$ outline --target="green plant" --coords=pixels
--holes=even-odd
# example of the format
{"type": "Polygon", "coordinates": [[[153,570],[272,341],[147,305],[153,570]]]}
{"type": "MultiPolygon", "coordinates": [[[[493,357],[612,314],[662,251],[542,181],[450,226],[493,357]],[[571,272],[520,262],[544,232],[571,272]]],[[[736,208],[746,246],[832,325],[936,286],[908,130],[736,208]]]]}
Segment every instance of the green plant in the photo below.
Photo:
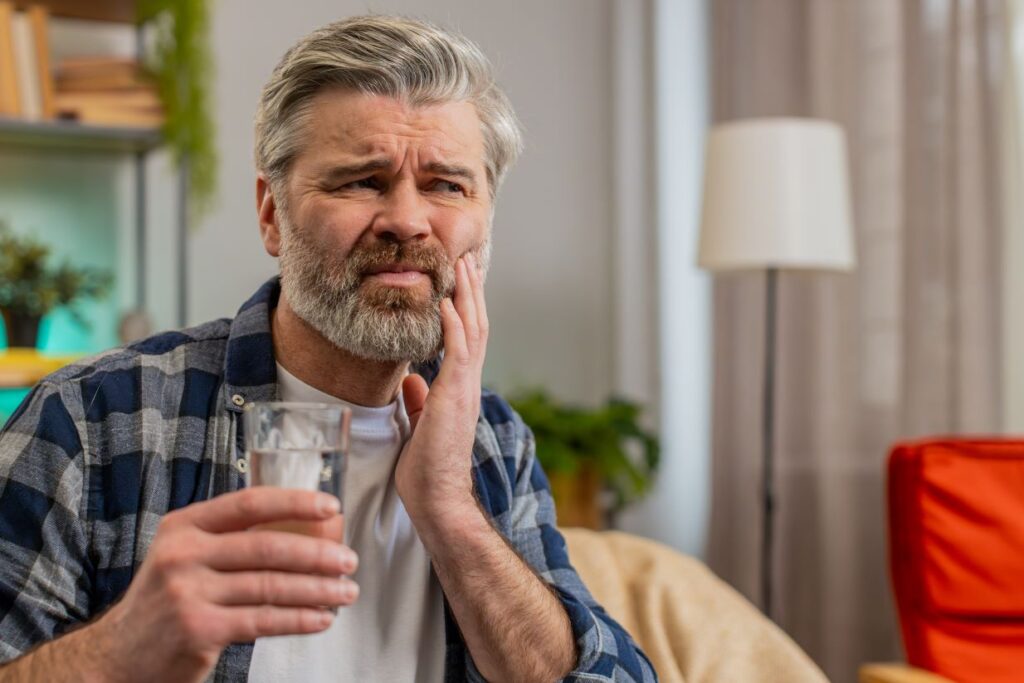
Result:
{"type": "Polygon", "coordinates": [[[637,404],[618,398],[610,398],[605,405],[594,408],[586,408],[558,402],[542,390],[532,390],[516,397],[509,402],[535,434],[537,456],[545,472],[573,474],[586,464],[592,466],[602,478],[605,488],[614,494],[612,513],[643,496],[650,490],[659,465],[660,450],[657,438],[639,425],[641,409],[637,404]]]}
{"type": "Polygon", "coordinates": [[[146,60],[146,66],[154,77],[165,109],[164,134],[177,164],[187,164],[192,217],[196,218],[208,209],[216,192],[217,168],[218,161],[214,141],[214,127],[210,110],[210,85],[213,72],[213,61],[208,38],[208,9],[206,0],[140,0],[138,4],[139,21],[151,23],[155,30],[155,40],[146,60]]]}
{"type": "Polygon", "coordinates": [[[0,222],[0,307],[14,313],[29,316],[43,316],[58,306],[70,306],[69,310],[77,323],[87,326],[87,320],[72,306],[82,299],[101,297],[108,292],[112,284],[111,273],[99,269],[87,267],[74,267],[66,262],[55,268],[49,267],[50,247],[30,238],[15,235],[5,223],[0,222]]]}

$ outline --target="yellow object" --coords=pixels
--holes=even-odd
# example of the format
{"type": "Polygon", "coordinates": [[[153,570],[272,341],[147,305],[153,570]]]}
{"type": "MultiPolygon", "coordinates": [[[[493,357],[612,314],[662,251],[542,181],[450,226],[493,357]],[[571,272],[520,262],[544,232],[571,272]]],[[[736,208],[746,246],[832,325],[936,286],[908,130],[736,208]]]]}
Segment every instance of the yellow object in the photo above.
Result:
{"type": "Polygon", "coordinates": [[[560,528],[567,541],[569,559],[596,600],[633,636],[652,662],[662,683],[828,683],[824,675],[805,653],[777,626],[763,616],[751,603],[717,577],[699,561],[653,541],[617,531],[596,532],[579,528],[560,528]]]}
{"type": "Polygon", "coordinates": [[[867,664],[862,666],[859,671],[859,683],[954,683],[947,678],[906,665],[898,664],[867,664]]]}
{"type": "Polygon", "coordinates": [[[0,352],[0,388],[7,388],[30,387],[49,374],[74,361],[78,356],[45,354],[33,349],[21,348],[10,348],[0,352]]]}

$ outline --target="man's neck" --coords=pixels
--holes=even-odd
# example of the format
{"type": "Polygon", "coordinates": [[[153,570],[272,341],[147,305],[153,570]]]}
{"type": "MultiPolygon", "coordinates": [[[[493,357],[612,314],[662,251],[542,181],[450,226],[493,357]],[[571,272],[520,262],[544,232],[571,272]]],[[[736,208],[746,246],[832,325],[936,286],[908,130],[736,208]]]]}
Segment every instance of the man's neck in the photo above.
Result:
{"type": "Polygon", "coordinates": [[[348,402],[365,406],[383,406],[394,400],[401,382],[407,371],[408,362],[380,362],[357,357],[335,346],[295,314],[283,295],[271,318],[272,338],[276,360],[298,379],[323,392],[348,402]]]}

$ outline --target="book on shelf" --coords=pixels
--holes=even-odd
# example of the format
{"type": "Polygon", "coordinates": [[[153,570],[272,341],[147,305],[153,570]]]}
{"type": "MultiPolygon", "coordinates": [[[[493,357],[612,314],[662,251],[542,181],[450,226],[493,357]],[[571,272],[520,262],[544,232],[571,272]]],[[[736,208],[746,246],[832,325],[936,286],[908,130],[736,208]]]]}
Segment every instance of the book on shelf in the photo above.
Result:
{"type": "Polygon", "coordinates": [[[29,4],[24,11],[19,11],[14,0],[0,0],[0,115],[34,121],[55,118],[102,126],[160,127],[164,121],[163,109],[156,88],[137,59],[115,56],[86,56],[62,59],[58,64],[51,64],[48,29],[50,12],[41,4],[29,4]]]}
{"type": "Polygon", "coordinates": [[[140,87],[131,89],[96,90],[86,91],[68,91],[58,90],[54,97],[57,109],[67,109],[82,106],[87,106],[123,107],[137,109],[146,109],[160,111],[162,106],[159,96],[153,88],[140,87]]]}
{"type": "Polygon", "coordinates": [[[38,120],[53,117],[53,83],[49,60],[48,23],[49,14],[47,9],[40,5],[31,5],[24,11],[16,11],[13,3],[8,0],[2,0],[0,4],[0,113],[20,117],[27,120],[38,120]]]}
{"type": "Polygon", "coordinates": [[[64,92],[152,88],[152,83],[147,79],[141,66],[137,60],[123,57],[94,56],[63,59],[57,66],[55,73],[56,88],[64,92]]]}
{"type": "Polygon", "coordinates": [[[70,77],[63,76],[59,70],[55,78],[55,86],[57,90],[64,92],[76,92],[81,91],[135,89],[146,86],[144,82],[134,75],[115,72],[105,74],[101,72],[93,75],[70,77]]]}
{"type": "Polygon", "coordinates": [[[80,105],[73,108],[62,108],[58,106],[58,118],[62,120],[70,120],[85,124],[104,126],[158,128],[164,123],[163,110],[155,110],[139,109],[117,106],[106,106],[101,105],[80,105]]]}
{"type": "Polygon", "coordinates": [[[79,120],[84,123],[103,125],[158,127],[163,124],[163,108],[154,84],[148,79],[137,60],[119,57],[87,56],[62,60],[55,68],[55,108],[59,117],[79,120]]]}
{"type": "Polygon", "coordinates": [[[13,21],[14,15],[14,7],[12,2],[0,1],[0,115],[9,116],[20,116],[21,108],[18,81],[18,68],[15,54],[13,21]]]}
{"type": "Polygon", "coordinates": [[[40,86],[38,78],[38,67],[34,45],[33,35],[28,16],[25,12],[15,12],[12,19],[12,33],[18,83],[20,107],[20,116],[24,119],[31,121],[41,120],[42,116],[42,99],[40,86]]]}
{"type": "Polygon", "coordinates": [[[27,17],[31,30],[35,53],[36,69],[35,73],[39,89],[39,99],[42,117],[49,120],[55,116],[54,88],[53,74],[50,61],[49,28],[49,10],[41,5],[31,5],[27,11],[27,17]]]}
{"type": "Polygon", "coordinates": [[[72,82],[77,79],[94,77],[98,75],[109,75],[121,78],[135,80],[143,78],[143,71],[138,61],[128,57],[101,55],[103,56],[83,56],[64,58],[57,66],[57,78],[72,82]]]}

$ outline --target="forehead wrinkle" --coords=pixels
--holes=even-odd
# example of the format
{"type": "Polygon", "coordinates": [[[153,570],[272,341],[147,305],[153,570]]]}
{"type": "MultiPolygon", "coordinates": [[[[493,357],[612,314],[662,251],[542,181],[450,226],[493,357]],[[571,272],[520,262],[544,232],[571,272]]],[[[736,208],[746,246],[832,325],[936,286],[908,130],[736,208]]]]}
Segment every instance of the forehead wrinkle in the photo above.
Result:
{"type": "MultiPolygon", "coordinates": [[[[351,140],[350,146],[353,153],[359,156],[400,156],[404,158],[411,152],[434,161],[445,161],[465,153],[467,146],[449,137],[442,131],[424,133],[414,132],[408,134],[394,131],[380,131],[366,134],[351,140]]],[[[339,140],[342,146],[346,146],[344,140],[339,140]]]]}
{"type": "Polygon", "coordinates": [[[474,178],[483,183],[487,182],[485,148],[474,136],[480,136],[479,125],[468,131],[457,122],[465,116],[435,115],[432,106],[425,109],[400,106],[387,98],[336,97],[330,92],[314,100],[310,121],[313,134],[306,147],[309,161],[322,170],[341,165],[349,166],[378,157],[385,156],[392,160],[394,169],[405,166],[411,153],[416,169],[429,171],[427,165],[472,168],[474,178]]]}
{"type": "Polygon", "coordinates": [[[388,170],[393,171],[408,164],[418,171],[463,177],[468,180],[476,180],[477,175],[473,170],[474,164],[460,153],[448,154],[440,144],[419,148],[413,145],[376,140],[358,146],[354,151],[342,151],[339,157],[324,164],[324,168],[335,170],[345,167],[349,168],[366,166],[366,171],[388,170]]]}

